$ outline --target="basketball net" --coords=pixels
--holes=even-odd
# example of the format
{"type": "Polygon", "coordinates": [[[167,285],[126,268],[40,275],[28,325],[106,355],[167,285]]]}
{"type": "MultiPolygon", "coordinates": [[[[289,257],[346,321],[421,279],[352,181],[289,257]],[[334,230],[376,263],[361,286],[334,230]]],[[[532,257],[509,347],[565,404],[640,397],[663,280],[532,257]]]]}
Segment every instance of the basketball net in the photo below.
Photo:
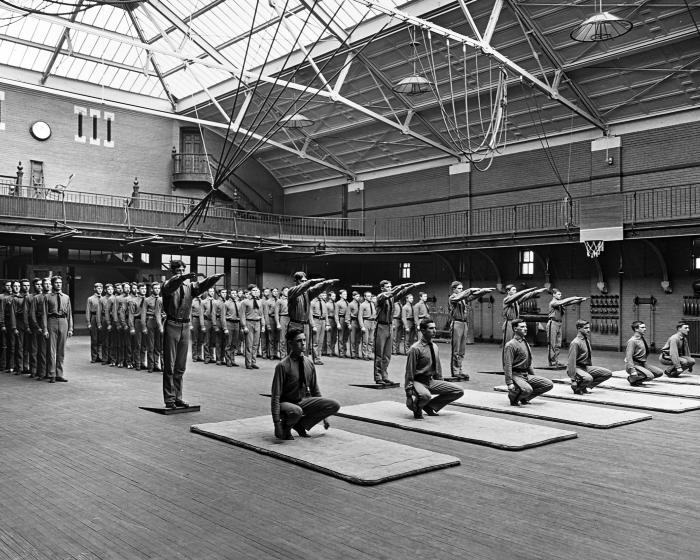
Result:
{"type": "Polygon", "coordinates": [[[584,241],[585,246],[587,255],[590,258],[598,258],[604,249],[604,240],[594,240],[590,241],[584,241]]]}

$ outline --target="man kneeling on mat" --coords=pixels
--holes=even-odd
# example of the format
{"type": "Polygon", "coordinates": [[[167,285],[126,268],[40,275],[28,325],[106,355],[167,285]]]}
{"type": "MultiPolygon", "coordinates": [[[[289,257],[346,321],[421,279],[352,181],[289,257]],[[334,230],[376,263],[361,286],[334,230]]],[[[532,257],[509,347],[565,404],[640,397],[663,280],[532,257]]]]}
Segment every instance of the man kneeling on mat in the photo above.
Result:
{"type": "Polygon", "coordinates": [[[287,330],[286,337],[290,351],[288,356],[276,365],[271,390],[271,410],[274,426],[275,437],[282,440],[294,440],[290,430],[294,430],[302,437],[308,437],[307,431],[322,420],[328,430],[327,417],[336,413],[340,407],[339,403],[331,399],[323,398],[318,387],[314,362],[305,356],[306,337],[302,329],[294,328],[287,330]]]}
{"type": "Polygon", "coordinates": [[[420,339],[410,347],[407,357],[405,379],[406,405],[413,412],[415,419],[423,419],[423,411],[430,416],[437,416],[439,411],[446,405],[464,395],[464,391],[457,385],[443,380],[441,367],[437,347],[432,341],[436,334],[436,326],[434,321],[428,317],[420,321],[420,339]]]}
{"type": "Polygon", "coordinates": [[[586,394],[594,387],[607,380],[612,376],[612,372],[608,369],[592,365],[592,353],[589,339],[590,333],[590,322],[580,319],[576,321],[577,336],[570,343],[567,369],[567,373],[571,380],[571,387],[574,393],[579,395],[586,394]]]}
{"type": "Polygon", "coordinates": [[[625,359],[626,369],[630,385],[635,386],[641,386],[644,381],[651,381],[656,378],[662,376],[664,372],[660,368],[647,364],[647,360],[649,352],[649,347],[644,337],[646,330],[646,324],[640,321],[634,321],[631,325],[634,334],[629,340],[627,344],[625,359]]]}
{"type": "Polygon", "coordinates": [[[670,337],[662,349],[659,358],[660,363],[669,367],[664,371],[668,377],[677,377],[686,372],[691,373],[695,364],[695,360],[691,356],[687,338],[690,330],[689,323],[681,321],[676,326],[677,332],[670,337]]]}
{"type": "Polygon", "coordinates": [[[529,403],[532,399],[552,389],[553,383],[548,379],[534,375],[532,364],[532,354],[528,343],[525,338],[527,334],[527,323],[518,317],[510,322],[514,334],[512,339],[505,345],[503,355],[503,366],[510,404],[516,406],[529,403]]]}

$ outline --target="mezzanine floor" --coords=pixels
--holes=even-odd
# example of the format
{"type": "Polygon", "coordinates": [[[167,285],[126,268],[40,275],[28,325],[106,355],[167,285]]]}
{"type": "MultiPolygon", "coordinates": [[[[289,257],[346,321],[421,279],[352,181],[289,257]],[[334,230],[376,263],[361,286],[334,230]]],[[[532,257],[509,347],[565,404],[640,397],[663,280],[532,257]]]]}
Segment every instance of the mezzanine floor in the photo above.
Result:
{"type": "MultiPolygon", "coordinates": [[[[654,419],[605,431],[509,416],[509,420],[577,430],[579,438],[521,452],[508,452],[341,418],[332,419],[332,426],[460,457],[461,466],[370,487],[361,487],[189,432],[190,424],[269,414],[269,401],[258,394],[268,391],[274,363],[262,359],[260,371],[189,364],[185,380],[185,398],[202,406],[201,413],[162,416],[138,409],[138,405],[160,405],[160,379],[157,374],[90,365],[87,337],[69,340],[66,373],[70,383],[54,385],[0,373],[0,559],[285,559],[532,559],[680,559],[697,557],[700,546],[697,473],[700,466],[700,411],[681,414],[651,413],[654,419]]],[[[371,381],[371,362],[327,358],[318,371],[322,392],[346,405],[385,399],[402,400],[403,389],[379,391],[347,386],[371,381]]],[[[500,352],[497,345],[479,344],[468,347],[467,370],[472,376],[469,389],[489,390],[503,378],[474,372],[498,368],[500,352]]],[[[621,354],[596,351],[595,363],[621,369],[621,354]]],[[[393,357],[390,377],[401,381],[405,357],[393,357]]],[[[448,369],[449,347],[441,344],[443,368],[448,369]]],[[[546,349],[534,348],[536,363],[543,363],[546,349]]],[[[472,414],[495,414],[461,409],[472,414]]]]}

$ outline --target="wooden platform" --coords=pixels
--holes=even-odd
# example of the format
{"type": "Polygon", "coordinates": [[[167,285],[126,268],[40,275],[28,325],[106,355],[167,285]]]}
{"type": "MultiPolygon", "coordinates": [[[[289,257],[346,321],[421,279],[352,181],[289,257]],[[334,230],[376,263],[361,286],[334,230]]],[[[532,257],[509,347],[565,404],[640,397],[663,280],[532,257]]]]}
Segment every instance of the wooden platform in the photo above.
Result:
{"type": "MultiPolygon", "coordinates": [[[[608,430],[577,427],[579,438],[514,453],[440,437],[337,417],[331,418],[331,428],[458,457],[462,465],[374,486],[360,486],[189,432],[191,424],[270,415],[270,401],[257,395],[270,390],[275,361],[259,360],[260,371],[188,363],[184,381],[184,400],[202,405],[201,413],[164,417],[138,410],[138,405],[160,402],[161,376],[89,364],[89,345],[85,336],[69,338],[65,366],[69,384],[36,383],[25,376],[0,375],[0,559],[55,560],[392,560],[405,558],[499,560],[694,560],[700,547],[699,519],[700,411],[681,414],[653,413],[655,419],[608,430]],[[583,519],[595,530],[579,530],[583,519]]],[[[401,391],[375,392],[347,385],[366,382],[370,363],[329,357],[317,371],[322,393],[347,407],[373,400],[401,399],[401,391]]],[[[469,389],[491,392],[496,377],[476,373],[476,369],[500,368],[500,345],[480,343],[468,346],[464,367],[471,377],[469,389]]],[[[596,351],[595,360],[603,365],[621,364],[621,353],[596,351]]],[[[402,379],[405,357],[393,356],[388,370],[392,379],[402,379]]],[[[449,345],[439,345],[443,371],[449,371],[449,345]]],[[[533,359],[546,362],[546,348],[533,347],[533,359]]],[[[473,410],[473,416],[491,417],[501,413],[473,410]]],[[[531,424],[536,421],[510,416],[515,423],[531,424]]],[[[538,419],[540,425],[562,427],[557,423],[538,419]]]]}
{"type": "Polygon", "coordinates": [[[378,390],[391,389],[398,388],[401,386],[400,383],[380,384],[375,383],[373,384],[350,384],[350,386],[355,387],[366,388],[378,390]]]}
{"type": "MultiPolygon", "coordinates": [[[[573,393],[570,387],[564,384],[556,383],[552,389],[541,396],[541,398],[562,399],[590,403],[621,406],[631,408],[664,412],[679,413],[700,410],[700,404],[697,400],[636,392],[622,391],[597,387],[589,394],[579,395],[573,393]]],[[[505,385],[494,387],[494,390],[501,392],[508,392],[505,385]]]]}
{"type": "Polygon", "coordinates": [[[187,407],[169,408],[162,406],[149,407],[145,406],[139,406],[138,408],[143,410],[160,414],[165,415],[169,415],[186,413],[193,412],[199,412],[201,409],[200,405],[191,405],[187,407]]]}
{"type": "MultiPolygon", "coordinates": [[[[665,383],[683,385],[695,385],[700,386],[700,375],[692,374],[683,374],[678,377],[669,377],[665,375],[658,378],[654,379],[654,383],[665,383]]],[[[623,369],[618,371],[613,371],[613,377],[626,380],[628,376],[627,372],[623,369]]]]}
{"type": "MultiPolygon", "coordinates": [[[[680,384],[663,383],[652,381],[645,382],[641,385],[635,386],[630,385],[626,379],[613,377],[597,386],[599,387],[609,389],[644,394],[669,396],[694,399],[700,399],[700,386],[696,385],[680,384]]],[[[570,378],[561,379],[553,379],[552,382],[563,384],[570,384],[570,378]]]]}
{"type": "Polygon", "coordinates": [[[577,437],[576,432],[541,426],[519,423],[501,419],[474,415],[458,412],[448,409],[442,409],[438,416],[426,417],[422,420],[415,419],[404,404],[391,401],[382,401],[340,408],[339,416],[367,422],[375,423],[461,441],[512,451],[517,451],[577,437]]]}
{"type": "Polygon", "coordinates": [[[602,429],[612,428],[651,419],[652,415],[628,411],[622,411],[607,407],[583,405],[567,402],[559,402],[553,399],[545,399],[538,397],[527,404],[517,407],[511,406],[505,394],[485,391],[465,391],[464,396],[450,404],[452,405],[519,416],[602,429]]]}
{"type": "Polygon", "coordinates": [[[355,484],[374,485],[443,468],[457,466],[461,463],[458,458],[336,429],[324,430],[315,426],[309,433],[309,438],[295,437],[294,441],[280,441],[275,438],[270,427],[270,416],[257,417],[191,426],[191,431],[305,467],[355,484]]]}

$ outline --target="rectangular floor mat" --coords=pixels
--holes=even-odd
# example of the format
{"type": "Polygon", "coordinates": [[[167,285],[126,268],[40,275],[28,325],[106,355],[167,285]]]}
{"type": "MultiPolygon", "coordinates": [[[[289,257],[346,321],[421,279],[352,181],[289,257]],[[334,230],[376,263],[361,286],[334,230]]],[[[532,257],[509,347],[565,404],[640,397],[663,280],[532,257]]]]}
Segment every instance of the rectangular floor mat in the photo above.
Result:
{"type": "Polygon", "coordinates": [[[415,419],[412,413],[404,404],[393,401],[380,401],[372,403],[343,407],[338,414],[340,416],[394,427],[506,450],[520,450],[577,437],[575,432],[501,419],[464,413],[446,409],[441,410],[438,416],[430,417],[426,415],[422,420],[415,419]]]}
{"type": "Polygon", "coordinates": [[[325,432],[319,425],[310,430],[308,438],[295,437],[295,441],[281,441],[274,438],[270,415],[258,417],[195,425],[191,426],[191,431],[305,467],[355,484],[373,485],[434,470],[460,465],[460,460],[455,457],[388,441],[356,434],[333,428],[325,432]]]}
{"type": "MultiPolygon", "coordinates": [[[[679,377],[669,377],[665,375],[654,380],[654,382],[661,383],[665,383],[683,385],[693,385],[700,386],[700,375],[690,374],[684,374],[679,377]]],[[[619,371],[613,371],[613,377],[616,378],[627,379],[628,375],[626,371],[621,370],[619,371]]]]}
{"type": "MultiPolygon", "coordinates": [[[[627,380],[613,377],[597,386],[599,387],[613,390],[644,394],[668,396],[678,397],[692,399],[700,399],[700,386],[686,385],[676,385],[668,383],[661,383],[654,381],[645,382],[642,386],[631,386],[627,380]]],[[[552,382],[565,385],[571,384],[569,378],[552,379],[552,382]]]]}
{"type": "Polygon", "coordinates": [[[606,429],[651,419],[651,415],[637,412],[625,411],[603,407],[577,404],[569,402],[561,402],[551,399],[536,398],[528,404],[517,407],[511,406],[506,395],[492,392],[466,390],[464,396],[450,404],[458,406],[553,421],[602,429],[606,429]]]}
{"type": "MultiPolygon", "coordinates": [[[[696,410],[700,409],[700,402],[695,399],[688,399],[650,394],[628,392],[597,387],[591,393],[583,395],[575,395],[569,386],[562,384],[555,383],[553,389],[541,396],[545,398],[562,399],[589,403],[621,406],[631,408],[665,412],[678,413],[696,410]]],[[[507,392],[506,384],[494,387],[495,391],[507,392]]]]}

